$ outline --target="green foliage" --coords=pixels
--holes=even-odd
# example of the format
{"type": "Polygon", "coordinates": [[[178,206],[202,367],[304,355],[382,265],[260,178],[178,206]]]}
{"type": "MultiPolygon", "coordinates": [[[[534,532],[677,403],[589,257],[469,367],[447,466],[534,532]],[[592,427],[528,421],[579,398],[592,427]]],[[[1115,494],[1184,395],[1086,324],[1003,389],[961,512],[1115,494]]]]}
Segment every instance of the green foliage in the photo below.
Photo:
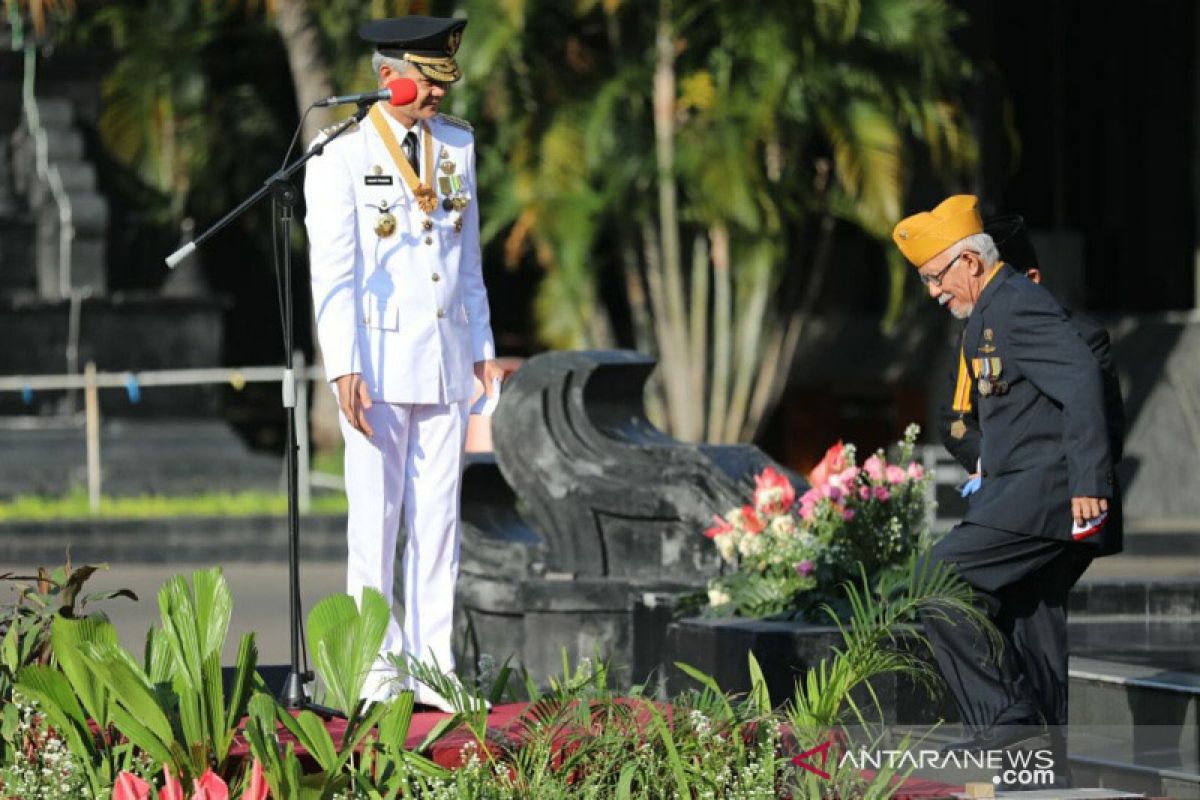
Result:
{"type": "Polygon", "coordinates": [[[250,633],[240,643],[231,693],[226,699],[221,676],[221,658],[232,608],[231,595],[219,569],[194,572],[191,592],[182,576],[172,578],[161,588],[158,600],[163,627],[149,636],[145,669],[119,643],[110,623],[103,620],[74,620],[61,615],[53,623],[51,641],[59,667],[32,665],[19,671],[15,690],[34,700],[70,748],[89,767],[93,792],[109,786],[135,750],[168,767],[187,784],[211,767],[218,773],[227,772],[229,752],[253,683],[257,651],[250,633]],[[114,747],[117,736],[94,737],[86,720],[94,719],[104,731],[115,727],[129,742],[114,747]]]}
{"type": "MultiPolygon", "coordinates": [[[[927,154],[940,176],[952,181],[967,174],[977,155],[962,106],[972,66],[950,37],[966,18],[944,0],[858,0],[852,3],[779,0],[764,3],[582,2],[467,0],[467,16],[487,24],[472,28],[460,56],[466,78],[449,97],[455,111],[474,120],[480,144],[480,189],[488,237],[500,237],[508,265],[535,264],[545,271],[535,307],[540,337],[552,348],[606,347],[629,340],[661,359],[661,383],[652,388],[670,431],[679,438],[730,441],[752,437],[775,402],[805,322],[819,307],[823,279],[836,261],[834,225],[852,226],[889,249],[888,232],[902,213],[911,164],[927,154]]],[[[917,285],[899,263],[876,257],[879,293],[889,293],[889,321],[897,319],[917,285]]]]}
{"type": "MultiPolygon", "coordinates": [[[[22,576],[9,573],[0,576],[0,580],[18,582],[16,602],[0,609],[0,758],[6,757],[17,743],[20,718],[13,700],[13,689],[18,673],[27,666],[52,664],[55,652],[67,652],[66,663],[75,664],[74,651],[79,642],[100,635],[104,616],[97,612],[92,618],[84,615],[90,605],[119,596],[137,600],[136,594],[127,589],[82,595],[83,584],[98,570],[107,569],[107,565],[72,567],[68,551],[66,565],[53,569],[39,568],[36,575],[22,576]],[[54,643],[55,630],[61,639],[58,645],[54,643]]],[[[81,681],[80,695],[94,699],[94,690],[76,670],[71,679],[81,681]]],[[[93,712],[102,711],[106,704],[97,699],[88,709],[93,712]]]]}
{"type": "MultiPolygon", "coordinates": [[[[50,634],[51,664],[24,666],[17,675],[18,733],[24,747],[3,768],[9,786],[46,788],[34,774],[48,764],[65,770],[58,797],[105,797],[120,769],[153,774],[166,764],[186,785],[209,765],[228,779],[241,775],[227,764],[228,746],[244,713],[246,738],[274,796],[310,800],[422,798],[691,797],[888,797],[895,770],[885,768],[866,781],[856,769],[827,762],[828,782],[792,765],[791,755],[830,739],[837,754],[851,747],[906,747],[886,737],[873,684],[883,676],[903,676],[929,687],[937,677],[921,652],[928,644],[912,625],[918,614],[951,616],[984,629],[995,644],[999,636],[973,604],[970,590],[945,567],[916,561],[874,583],[865,572],[845,589],[846,616],[826,608],[844,639],[817,668],[809,670],[780,709],[754,656],[749,656],[750,692],[746,698],[730,697],[712,677],[686,665],[677,665],[697,686],[667,700],[651,700],[636,688],[617,697],[610,665],[598,658],[571,663],[564,650],[562,673],[539,684],[524,674],[529,703],[505,731],[489,730],[481,699],[435,664],[404,661],[405,672],[451,700],[459,708],[412,746],[413,693],[405,691],[383,704],[359,702],[363,673],[372,664],[388,614],[382,596],[366,594],[361,609],[346,595],[328,598],[311,611],[307,628],[329,696],[345,706],[346,732],[335,741],[318,715],[306,710],[294,715],[261,689],[246,700],[253,687],[253,637],[243,639],[233,691],[226,699],[220,687],[219,654],[227,634],[231,602],[219,570],[195,572],[190,587],[181,576],[169,580],[158,593],[163,626],[149,637],[145,666],[120,647],[110,624],[100,619],[56,616],[50,634]],[[433,743],[462,726],[470,733],[459,768],[447,770],[428,758],[433,743]],[[317,768],[307,774],[292,742],[280,743],[281,728],[310,754],[317,768]],[[95,720],[102,735],[93,735],[88,719],[95,720]]],[[[493,702],[503,697],[512,672],[505,663],[491,692],[493,702]]]]}
{"type": "Polygon", "coordinates": [[[354,714],[359,704],[363,687],[380,650],[390,617],[390,603],[377,591],[369,588],[364,591],[360,608],[350,596],[342,594],[325,597],[309,614],[307,630],[314,665],[325,687],[328,699],[334,706],[348,716],[354,714]]]}

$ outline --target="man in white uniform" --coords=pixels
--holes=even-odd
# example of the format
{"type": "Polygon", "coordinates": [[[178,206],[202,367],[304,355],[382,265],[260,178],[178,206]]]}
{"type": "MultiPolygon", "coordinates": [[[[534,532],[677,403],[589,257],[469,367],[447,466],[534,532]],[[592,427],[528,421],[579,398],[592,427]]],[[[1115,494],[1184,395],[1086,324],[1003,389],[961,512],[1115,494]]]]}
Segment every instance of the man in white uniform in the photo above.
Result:
{"type": "MultiPolygon", "coordinates": [[[[461,472],[469,401],[477,376],[491,394],[493,379],[500,378],[481,267],[474,145],[471,125],[439,113],[439,103],[460,73],[454,58],[467,21],[411,16],[367,22],[358,33],[376,48],[373,64],[381,87],[398,78],[412,79],[419,87],[415,101],[402,107],[379,101],[361,124],[334,140],[308,164],[305,188],[314,308],[327,377],[335,385],[345,446],[345,484],[349,502],[347,592],[358,598],[366,586],[392,597],[395,554],[401,521],[408,535],[403,557],[404,624],[392,615],[381,652],[363,691],[368,700],[384,700],[399,688],[385,655],[405,653],[450,671],[453,598],[459,560],[461,472]]],[[[450,710],[445,698],[416,683],[416,702],[450,710]]]]}

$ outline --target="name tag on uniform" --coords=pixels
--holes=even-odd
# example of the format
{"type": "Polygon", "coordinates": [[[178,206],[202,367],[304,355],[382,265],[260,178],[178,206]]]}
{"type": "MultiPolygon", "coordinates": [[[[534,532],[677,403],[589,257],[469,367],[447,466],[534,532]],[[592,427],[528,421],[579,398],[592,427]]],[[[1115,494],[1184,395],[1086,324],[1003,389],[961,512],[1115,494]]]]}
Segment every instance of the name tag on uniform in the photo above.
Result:
{"type": "Polygon", "coordinates": [[[375,186],[383,185],[384,186],[389,186],[393,185],[393,176],[387,175],[368,175],[363,177],[366,185],[375,186]]]}

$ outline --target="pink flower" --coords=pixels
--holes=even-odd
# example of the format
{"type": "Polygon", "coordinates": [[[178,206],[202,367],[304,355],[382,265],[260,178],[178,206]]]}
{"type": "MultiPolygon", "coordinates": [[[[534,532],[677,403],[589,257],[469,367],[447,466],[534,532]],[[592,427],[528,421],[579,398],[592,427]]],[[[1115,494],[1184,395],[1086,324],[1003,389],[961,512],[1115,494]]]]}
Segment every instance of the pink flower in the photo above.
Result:
{"type": "Polygon", "coordinates": [[[812,486],[817,487],[824,485],[831,476],[845,469],[846,465],[843,442],[840,440],[828,449],[821,461],[809,474],[809,481],[812,486]]]}
{"type": "Polygon", "coordinates": [[[150,784],[130,772],[123,771],[118,776],[113,788],[112,800],[150,800],[152,788],[150,784]]]}
{"type": "Polygon", "coordinates": [[[860,471],[857,467],[848,467],[835,476],[835,480],[844,488],[851,486],[857,481],[860,471]]]}
{"type": "Polygon", "coordinates": [[[716,515],[712,515],[716,524],[705,531],[704,535],[712,540],[717,536],[730,533],[734,531],[734,526],[725,519],[716,515]]]}
{"type": "Polygon", "coordinates": [[[890,498],[890,493],[887,487],[883,486],[878,486],[874,488],[874,495],[875,499],[884,502],[888,501],[890,498]]]}
{"type": "Polygon", "coordinates": [[[801,506],[800,515],[803,520],[811,520],[815,513],[815,508],[822,498],[822,491],[818,488],[814,487],[806,491],[801,498],[801,506]]]}
{"type": "Polygon", "coordinates": [[[774,515],[784,513],[795,503],[795,490],[786,477],[767,466],[755,479],[756,487],[753,498],[755,507],[764,514],[774,515]]]}
{"type": "Polygon", "coordinates": [[[877,455],[873,455],[866,460],[863,466],[864,470],[872,481],[882,481],[884,478],[884,472],[885,462],[877,455]]]}
{"type": "Polygon", "coordinates": [[[922,465],[914,461],[915,462],[910,462],[907,468],[907,476],[913,480],[920,480],[924,478],[925,474],[922,465]]]}
{"type": "Polygon", "coordinates": [[[846,521],[852,521],[855,515],[855,511],[849,508],[843,509],[843,516],[846,521]]]}
{"type": "Polygon", "coordinates": [[[815,568],[815,566],[811,560],[805,559],[795,566],[798,574],[805,577],[812,573],[815,568]]]}
{"type": "Polygon", "coordinates": [[[195,783],[195,790],[191,800],[229,800],[229,794],[228,787],[222,779],[213,773],[210,767],[195,783]]]}
{"type": "Polygon", "coordinates": [[[765,526],[765,520],[756,514],[753,508],[747,505],[742,507],[742,515],[744,527],[747,533],[752,534],[757,534],[761,532],[765,526]]]}
{"type": "Polygon", "coordinates": [[[870,499],[871,495],[871,488],[867,486],[860,486],[858,495],[861,500],[866,501],[870,499]]]}
{"type": "Polygon", "coordinates": [[[268,800],[270,794],[268,786],[264,776],[263,767],[262,763],[256,758],[253,763],[250,778],[243,794],[241,800],[268,800]]]}
{"type": "Polygon", "coordinates": [[[905,470],[898,466],[894,465],[887,465],[885,472],[886,479],[889,484],[896,485],[906,482],[907,476],[905,470]]]}
{"type": "Polygon", "coordinates": [[[185,800],[182,786],[178,779],[172,774],[169,766],[164,764],[164,786],[159,792],[159,800],[185,800]]]}
{"type": "Polygon", "coordinates": [[[835,503],[840,502],[843,494],[842,489],[834,483],[826,483],[821,489],[823,495],[835,503]]]}

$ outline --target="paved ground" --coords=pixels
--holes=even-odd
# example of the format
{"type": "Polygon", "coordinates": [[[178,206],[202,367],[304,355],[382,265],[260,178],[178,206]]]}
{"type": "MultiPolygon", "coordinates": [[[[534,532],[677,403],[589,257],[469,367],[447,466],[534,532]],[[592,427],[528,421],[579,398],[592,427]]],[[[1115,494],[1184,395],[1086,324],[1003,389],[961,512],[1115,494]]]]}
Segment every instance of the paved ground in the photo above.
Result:
{"type": "MultiPolygon", "coordinates": [[[[283,664],[289,662],[290,642],[288,631],[288,589],[286,564],[257,564],[235,563],[223,568],[234,597],[233,615],[224,658],[225,663],[233,663],[241,635],[250,632],[257,633],[260,664],[283,664]]],[[[90,590],[130,588],[138,594],[140,601],[136,603],[120,598],[107,602],[105,607],[120,633],[124,645],[140,656],[143,650],[146,631],[159,620],[156,597],[159,586],[178,570],[167,565],[113,565],[110,571],[95,576],[87,585],[90,590]]],[[[341,563],[317,562],[301,565],[302,599],[305,612],[326,595],[344,590],[345,572],[341,563]]]]}

